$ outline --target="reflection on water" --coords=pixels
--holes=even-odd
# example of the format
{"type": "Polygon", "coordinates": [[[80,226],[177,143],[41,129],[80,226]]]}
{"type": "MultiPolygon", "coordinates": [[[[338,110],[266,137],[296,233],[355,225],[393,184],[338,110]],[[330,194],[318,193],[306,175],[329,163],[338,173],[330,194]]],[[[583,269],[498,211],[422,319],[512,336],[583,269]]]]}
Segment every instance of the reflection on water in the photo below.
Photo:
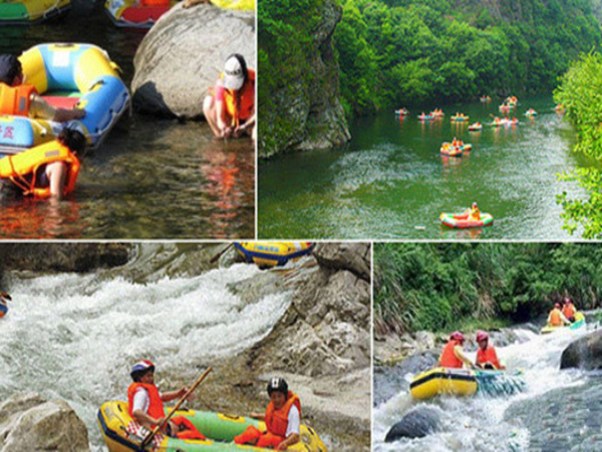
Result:
{"type": "MultiPolygon", "coordinates": [[[[185,123],[136,114],[130,119],[124,118],[111,133],[99,149],[85,156],[75,192],[67,199],[59,203],[31,200],[3,200],[0,218],[0,237],[7,238],[248,238],[254,237],[254,149],[250,140],[214,141],[205,122],[190,121],[185,123]]],[[[17,53],[43,42],[86,42],[98,45],[108,51],[111,57],[122,68],[124,80],[129,87],[133,74],[133,58],[145,31],[116,28],[104,13],[101,2],[92,3],[80,0],[65,18],[57,22],[29,27],[0,27],[0,53],[17,53]]]]}

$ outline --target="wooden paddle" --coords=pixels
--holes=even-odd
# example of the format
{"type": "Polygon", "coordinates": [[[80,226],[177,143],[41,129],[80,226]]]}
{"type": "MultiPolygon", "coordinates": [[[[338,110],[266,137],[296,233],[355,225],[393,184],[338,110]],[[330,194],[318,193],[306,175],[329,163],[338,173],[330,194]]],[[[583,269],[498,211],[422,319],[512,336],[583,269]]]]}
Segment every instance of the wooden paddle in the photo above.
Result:
{"type": "Polygon", "coordinates": [[[178,402],[171,410],[168,415],[164,418],[162,422],[153,429],[152,432],[147,435],[142,442],[140,446],[141,451],[149,444],[154,436],[166,425],[169,420],[182,404],[194,391],[203,381],[208,375],[212,371],[212,367],[209,367],[195,382],[190,388],[178,402]]]}
{"type": "Polygon", "coordinates": [[[223,250],[215,255],[209,262],[209,263],[213,263],[217,261],[223,254],[233,246],[233,242],[229,244],[223,250]]]}

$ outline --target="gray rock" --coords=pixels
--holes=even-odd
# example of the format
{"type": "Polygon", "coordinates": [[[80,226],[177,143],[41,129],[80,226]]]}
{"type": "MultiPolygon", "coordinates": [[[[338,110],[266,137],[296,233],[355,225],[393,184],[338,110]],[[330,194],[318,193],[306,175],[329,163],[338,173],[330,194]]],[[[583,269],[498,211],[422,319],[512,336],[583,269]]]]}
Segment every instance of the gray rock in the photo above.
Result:
{"type": "Polygon", "coordinates": [[[385,442],[392,442],[402,438],[416,438],[423,437],[436,432],[440,430],[441,426],[440,414],[435,410],[431,408],[420,406],[410,411],[398,422],[390,429],[385,438],[385,442]]]}
{"type": "Polygon", "coordinates": [[[370,244],[364,243],[342,243],[338,244],[328,243],[320,243],[315,246],[313,253],[321,266],[326,268],[330,268],[336,270],[348,270],[366,281],[370,281],[370,263],[371,259],[370,252],[370,244]]]}
{"type": "Polygon", "coordinates": [[[0,450],[7,452],[51,450],[61,452],[78,452],[89,451],[87,427],[66,402],[61,400],[45,401],[37,394],[19,394],[4,402],[0,408],[0,450]]]}
{"type": "MultiPolygon", "coordinates": [[[[284,81],[270,94],[271,108],[260,111],[258,152],[260,157],[268,157],[287,150],[325,149],[343,144],[351,138],[342,106],[339,99],[338,86],[339,70],[334,56],[332,44],[332,35],[342,15],[342,9],[336,0],[323,0],[320,5],[320,11],[315,13],[315,17],[320,17],[320,23],[312,30],[310,48],[303,54],[308,56],[306,61],[299,62],[299,67],[311,69],[304,73],[300,72],[298,77],[284,81]]],[[[270,58],[278,58],[272,54],[270,58]]]]}
{"type": "Polygon", "coordinates": [[[255,16],[251,13],[221,9],[212,5],[199,5],[189,9],[184,9],[177,4],[154,25],[138,47],[134,60],[135,74],[131,85],[134,107],[139,111],[166,116],[176,116],[184,118],[194,118],[202,115],[202,102],[209,88],[213,86],[217,78],[222,71],[225,60],[232,53],[242,54],[251,68],[256,60],[255,35],[255,16]]]}
{"type": "Polygon", "coordinates": [[[594,332],[571,343],[563,352],[561,356],[561,361],[560,368],[563,369],[574,367],[589,370],[602,369],[602,329],[594,332]]]}

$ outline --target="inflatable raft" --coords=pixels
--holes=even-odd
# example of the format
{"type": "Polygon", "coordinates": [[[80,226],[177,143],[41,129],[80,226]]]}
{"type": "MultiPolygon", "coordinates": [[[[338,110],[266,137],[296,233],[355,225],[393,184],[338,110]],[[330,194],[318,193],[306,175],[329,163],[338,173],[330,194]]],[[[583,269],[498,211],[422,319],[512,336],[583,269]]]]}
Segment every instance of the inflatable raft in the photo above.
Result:
{"type": "Polygon", "coordinates": [[[108,0],[105,4],[105,10],[115,25],[120,27],[143,28],[151,28],[156,21],[173,6],[177,3],[176,0],[108,0]]]}
{"type": "MultiPolygon", "coordinates": [[[[153,442],[154,449],[150,445],[144,450],[166,452],[210,452],[263,451],[267,449],[244,445],[237,445],[232,442],[235,435],[241,434],[250,424],[265,432],[265,422],[238,416],[233,416],[220,413],[189,410],[181,410],[175,412],[175,416],[183,416],[193,423],[196,428],[206,436],[207,440],[185,440],[159,435],[153,442]]],[[[127,412],[127,402],[117,401],[104,402],[98,412],[98,423],[104,440],[110,452],[125,452],[140,451],[139,445],[148,431],[135,422],[127,412]]],[[[301,425],[300,432],[301,441],[287,449],[294,451],[323,452],[327,450],[321,439],[311,427],[301,425]]]]}
{"type": "Polygon", "coordinates": [[[470,125],[469,124],[468,130],[471,131],[481,131],[483,127],[484,126],[480,123],[474,123],[470,125]]]}
{"type": "Polygon", "coordinates": [[[530,109],[525,112],[525,116],[529,117],[533,117],[538,115],[537,111],[533,110],[534,109],[530,109]]]}
{"type": "Polygon", "coordinates": [[[20,1],[10,0],[0,2],[0,24],[11,25],[26,25],[39,23],[59,16],[68,12],[71,7],[71,0],[24,0],[20,1]]]}
{"type": "Polygon", "coordinates": [[[409,111],[405,108],[403,108],[399,110],[395,110],[395,114],[401,116],[405,116],[409,114],[409,111]]]}
{"type": "Polygon", "coordinates": [[[451,117],[451,121],[454,122],[465,122],[469,120],[469,116],[461,115],[452,115],[451,117]]]}
{"type": "Polygon", "coordinates": [[[434,119],[435,118],[431,115],[419,115],[418,118],[421,121],[429,121],[434,119]]]}
{"type": "Polygon", "coordinates": [[[313,244],[309,242],[234,242],[234,247],[247,263],[254,263],[260,267],[284,266],[289,260],[298,258],[302,256],[310,254],[313,248],[313,244]]]}
{"type": "Polygon", "coordinates": [[[464,151],[470,151],[473,147],[470,145],[454,146],[448,142],[444,142],[440,149],[440,154],[445,156],[454,157],[461,157],[464,151]]]}
{"type": "Polygon", "coordinates": [[[441,213],[440,218],[441,223],[446,226],[452,228],[457,228],[461,229],[468,228],[472,228],[490,226],[493,224],[493,216],[488,213],[480,213],[480,220],[475,220],[469,219],[469,214],[467,213],[458,214],[448,213],[441,213]]]}
{"type": "MultiPolygon", "coordinates": [[[[110,130],[129,107],[130,103],[130,93],[118,74],[116,64],[111,61],[107,53],[99,47],[89,44],[42,44],[25,51],[19,58],[23,67],[23,72],[28,83],[34,86],[39,94],[43,95],[49,103],[57,107],[68,108],[75,106],[86,110],[86,116],[73,124],[84,133],[90,147],[97,148],[110,130]]],[[[64,125],[55,122],[19,116],[0,116],[0,153],[6,154],[15,153],[55,139],[64,125]]]]}
{"type": "Polygon", "coordinates": [[[585,316],[580,312],[576,312],[574,318],[575,316],[575,321],[571,325],[567,326],[553,326],[547,325],[540,329],[540,334],[548,334],[560,330],[576,330],[586,326],[585,316]]]}
{"type": "Polygon", "coordinates": [[[440,395],[463,396],[471,396],[478,392],[493,396],[510,395],[519,392],[524,391],[526,386],[520,372],[509,374],[505,371],[495,370],[476,370],[436,367],[416,375],[410,383],[410,393],[414,398],[422,400],[431,398],[440,395]]]}
{"type": "Polygon", "coordinates": [[[3,318],[7,313],[9,309],[8,308],[8,307],[2,304],[0,304],[0,318],[3,318]]]}

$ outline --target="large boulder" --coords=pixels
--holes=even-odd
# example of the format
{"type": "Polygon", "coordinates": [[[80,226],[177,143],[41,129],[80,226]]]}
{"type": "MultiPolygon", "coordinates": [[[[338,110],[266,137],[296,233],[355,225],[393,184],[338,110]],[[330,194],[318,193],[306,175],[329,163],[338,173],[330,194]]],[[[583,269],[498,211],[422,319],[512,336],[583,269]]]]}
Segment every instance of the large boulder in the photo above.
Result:
{"type": "Polygon", "coordinates": [[[561,356],[561,369],[576,367],[587,370],[591,370],[602,369],[602,330],[598,330],[571,343],[563,352],[561,356]]]}
{"type": "Polygon", "coordinates": [[[134,107],[139,111],[166,116],[176,116],[182,118],[193,118],[202,115],[202,101],[222,71],[226,58],[233,53],[240,53],[251,67],[256,59],[255,14],[223,9],[209,4],[203,4],[184,10],[181,5],[176,5],[154,25],[138,47],[134,60],[135,74],[131,85],[134,107]]]}
{"type": "MultiPolygon", "coordinates": [[[[258,152],[260,157],[268,157],[289,150],[325,149],[343,144],[351,139],[342,105],[339,99],[339,70],[333,50],[332,37],[336,26],[342,16],[342,8],[337,0],[323,0],[314,3],[304,10],[303,17],[277,18],[277,21],[287,22],[282,29],[275,27],[268,17],[266,22],[260,17],[260,33],[259,46],[263,54],[260,60],[260,71],[264,74],[259,87],[262,106],[267,106],[259,111],[259,141],[258,152]],[[281,33],[288,27],[301,35],[297,41],[294,35],[281,33]]],[[[268,11],[263,15],[260,8],[260,16],[269,16],[268,11]]]]}
{"type": "Polygon", "coordinates": [[[367,281],[370,281],[370,265],[371,261],[370,250],[370,244],[364,243],[318,243],[313,252],[314,255],[322,267],[329,268],[336,270],[348,270],[367,281]]]}
{"type": "Polygon", "coordinates": [[[423,437],[436,432],[440,430],[441,426],[440,414],[434,409],[423,406],[419,406],[409,412],[398,422],[390,429],[385,438],[385,442],[392,442],[402,438],[416,438],[423,437]]]}
{"type": "Polygon", "coordinates": [[[89,451],[88,434],[86,426],[67,403],[61,400],[45,401],[38,394],[28,393],[14,396],[3,402],[0,406],[0,449],[5,452],[32,451],[84,452],[89,451]]]}

